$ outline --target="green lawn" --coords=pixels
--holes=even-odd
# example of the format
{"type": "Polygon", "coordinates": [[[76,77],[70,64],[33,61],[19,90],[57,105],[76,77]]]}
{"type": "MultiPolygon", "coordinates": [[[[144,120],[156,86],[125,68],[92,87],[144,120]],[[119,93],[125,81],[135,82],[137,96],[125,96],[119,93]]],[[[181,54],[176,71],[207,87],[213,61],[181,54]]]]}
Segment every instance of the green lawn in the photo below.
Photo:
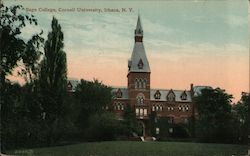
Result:
{"type": "Polygon", "coordinates": [[[119,141],[111,141],[109,142],[101,142],[85,143],[65,146],[61,146],[46,148],[41,148],[25,150],[17,150],[9,154],[24,155],[47,156],[186,156],[222,156],[243,155],[247,155],[247,146],[238,145],[216,144],[192,143],[170,142],[141,142],[119,141]]]}

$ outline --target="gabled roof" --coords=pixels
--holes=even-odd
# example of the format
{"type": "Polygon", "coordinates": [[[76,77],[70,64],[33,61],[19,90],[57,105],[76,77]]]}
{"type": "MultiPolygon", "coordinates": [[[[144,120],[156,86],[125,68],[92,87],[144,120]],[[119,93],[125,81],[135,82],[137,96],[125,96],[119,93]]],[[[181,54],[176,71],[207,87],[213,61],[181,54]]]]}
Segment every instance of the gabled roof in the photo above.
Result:
{"type": "Polygon", "coordinates": [[[125,88],[113,88],[112,91],[111,91],[114,96],[115,99],[128,99],[129,98],[128,95],[128,89],[124,87],[125,88]],[[116,94],[119,89],[122,93],[122,97],[120,98],[116,98],[116,94]]]}
{"type": "Polygon", "coordinates": [[[181,90],[173,90],[169,89],[171,90],[155,89],[151,89],[150,92],[150,100],[159,101],[167,101],[167,98],[166,98],[169,93],[173,91],[173,92],[175,95],[175,101],[178,102],[192,102],[191,93],[190,91],[181,90]],[[161,95],[160,99],[155,99],[154,94],[158,91],[159,91],[161,95]],[[182,100],[181,98],[181,94],[182,95],[184,91],[185,91],[186,95],[187,95],[187,99],[186,100],[182,100]]]}
{"type": "Polygon", "coordinates": [[[80,82],[77,80],[67,80],[67,84],[69,84],[69,82],[72,86],[72,90],[69,91],[75,92],[77,86],[80,82]]]}

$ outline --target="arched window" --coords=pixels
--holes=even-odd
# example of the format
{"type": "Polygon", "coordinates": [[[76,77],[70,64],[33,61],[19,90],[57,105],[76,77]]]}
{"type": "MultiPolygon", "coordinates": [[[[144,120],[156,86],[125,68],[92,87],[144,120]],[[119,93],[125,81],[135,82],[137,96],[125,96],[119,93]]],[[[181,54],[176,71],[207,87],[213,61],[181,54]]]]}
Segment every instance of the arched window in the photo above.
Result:
{"type": "Polygon", "coordinates": [[[120,110],[120,104],[118,102],[117,106],[117,110],[120,110]]]}
{"type": "Polygon", "coordinates": [[[167,100],[171,102],[174,102],[175,100],[175,95],[173,91],[174,90],[170,90],[167,96],[167,100]]]}
{"type": "Polygon", "coordinates": [[[153,104],[152,108],[152,111],[155,111],[155,106],[153,104]]]}
{"type": "Polygon", "coordinates": [[[137,89],[139,87],[138,80],[136,77],[135,82],[135,89],[137,89]]]}
{"type": "Polygon", "coordinates": [[[144,109],[144,116],[147,116],[147,109],[144,109]]]}
{"type": "Polygon", "coordinates": [[[139,116],[139,110],[140,109],[136,108],[136,115],[139,116]]]}
{"type": "Polygon", "coordinates": [[[121,104],[121,110],[124,110],[124,106],[125,105],[121,104]]]}
{"type": "Polygon", "coordinates": [[[145,78],[143,81],[143,88],[146,89],[146,85],[147,81],[145,78]]]}
{"type": "Polygon", "coordinates": [[[159,90],[157,90],[154,95],[155,100],[156,99],[160,99],[161,98],[161,94],[159,90]]]}
{"type": "Polygon", "coordinates": [[[139,79],[139,84],[138,88],[141,89],[143,85],[142,79],[139,79]]]}
{"type": "Polygon", "coordinates": [[[141,104],[140,105],[144,104],[144,102],[145,96],[141,93],[140,92],[137,96],[137,104],[141,104]]]}
{"type": "Polygon", "coordinates": [[[143,116],[143,109],[140,109],[140,116],[143,116]]]}

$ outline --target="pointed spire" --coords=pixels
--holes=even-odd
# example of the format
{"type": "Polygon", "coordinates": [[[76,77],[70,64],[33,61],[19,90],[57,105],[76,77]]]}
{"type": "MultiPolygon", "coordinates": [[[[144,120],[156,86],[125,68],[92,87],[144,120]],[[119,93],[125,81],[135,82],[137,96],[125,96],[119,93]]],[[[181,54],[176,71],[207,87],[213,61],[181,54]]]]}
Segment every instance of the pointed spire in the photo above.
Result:
{"type": "Polygon", "coordinates": [[[143,35],[143,31],[140,18],[140,14],[138,14],[138,18],[136,27],[135,34],[135,35],[139,34],[137,35],[143,35]]]}
{"type": "Polygon", "coordinates": [[[135,42],[131,58],[128,62],[129,73],[130,72],[145,72],[150,73],[150,68],[149,64],[144,47],[143,42],[143,33],[141,23],[140,16],[138,15],[137,25],[135,31],[135,42]]]}

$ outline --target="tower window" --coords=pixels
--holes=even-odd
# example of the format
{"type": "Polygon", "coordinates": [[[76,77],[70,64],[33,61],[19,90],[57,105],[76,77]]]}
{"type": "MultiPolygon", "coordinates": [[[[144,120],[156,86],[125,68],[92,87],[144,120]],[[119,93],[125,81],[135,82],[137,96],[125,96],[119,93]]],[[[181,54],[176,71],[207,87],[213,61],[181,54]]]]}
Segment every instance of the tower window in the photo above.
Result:
{"type": "Polygon", "coordinates": [[[140,59],[138,64],[138,68],[141,69],[143,69],[143,64],[144,66],[142,59],[140,59]]]}
{"type": "Polygon", "coordinates": [[[137,104],[142,105],[144,104],[144,98],[145,100],[143,93],[142,95],[138,95],[137,98],[137,104]]]}

